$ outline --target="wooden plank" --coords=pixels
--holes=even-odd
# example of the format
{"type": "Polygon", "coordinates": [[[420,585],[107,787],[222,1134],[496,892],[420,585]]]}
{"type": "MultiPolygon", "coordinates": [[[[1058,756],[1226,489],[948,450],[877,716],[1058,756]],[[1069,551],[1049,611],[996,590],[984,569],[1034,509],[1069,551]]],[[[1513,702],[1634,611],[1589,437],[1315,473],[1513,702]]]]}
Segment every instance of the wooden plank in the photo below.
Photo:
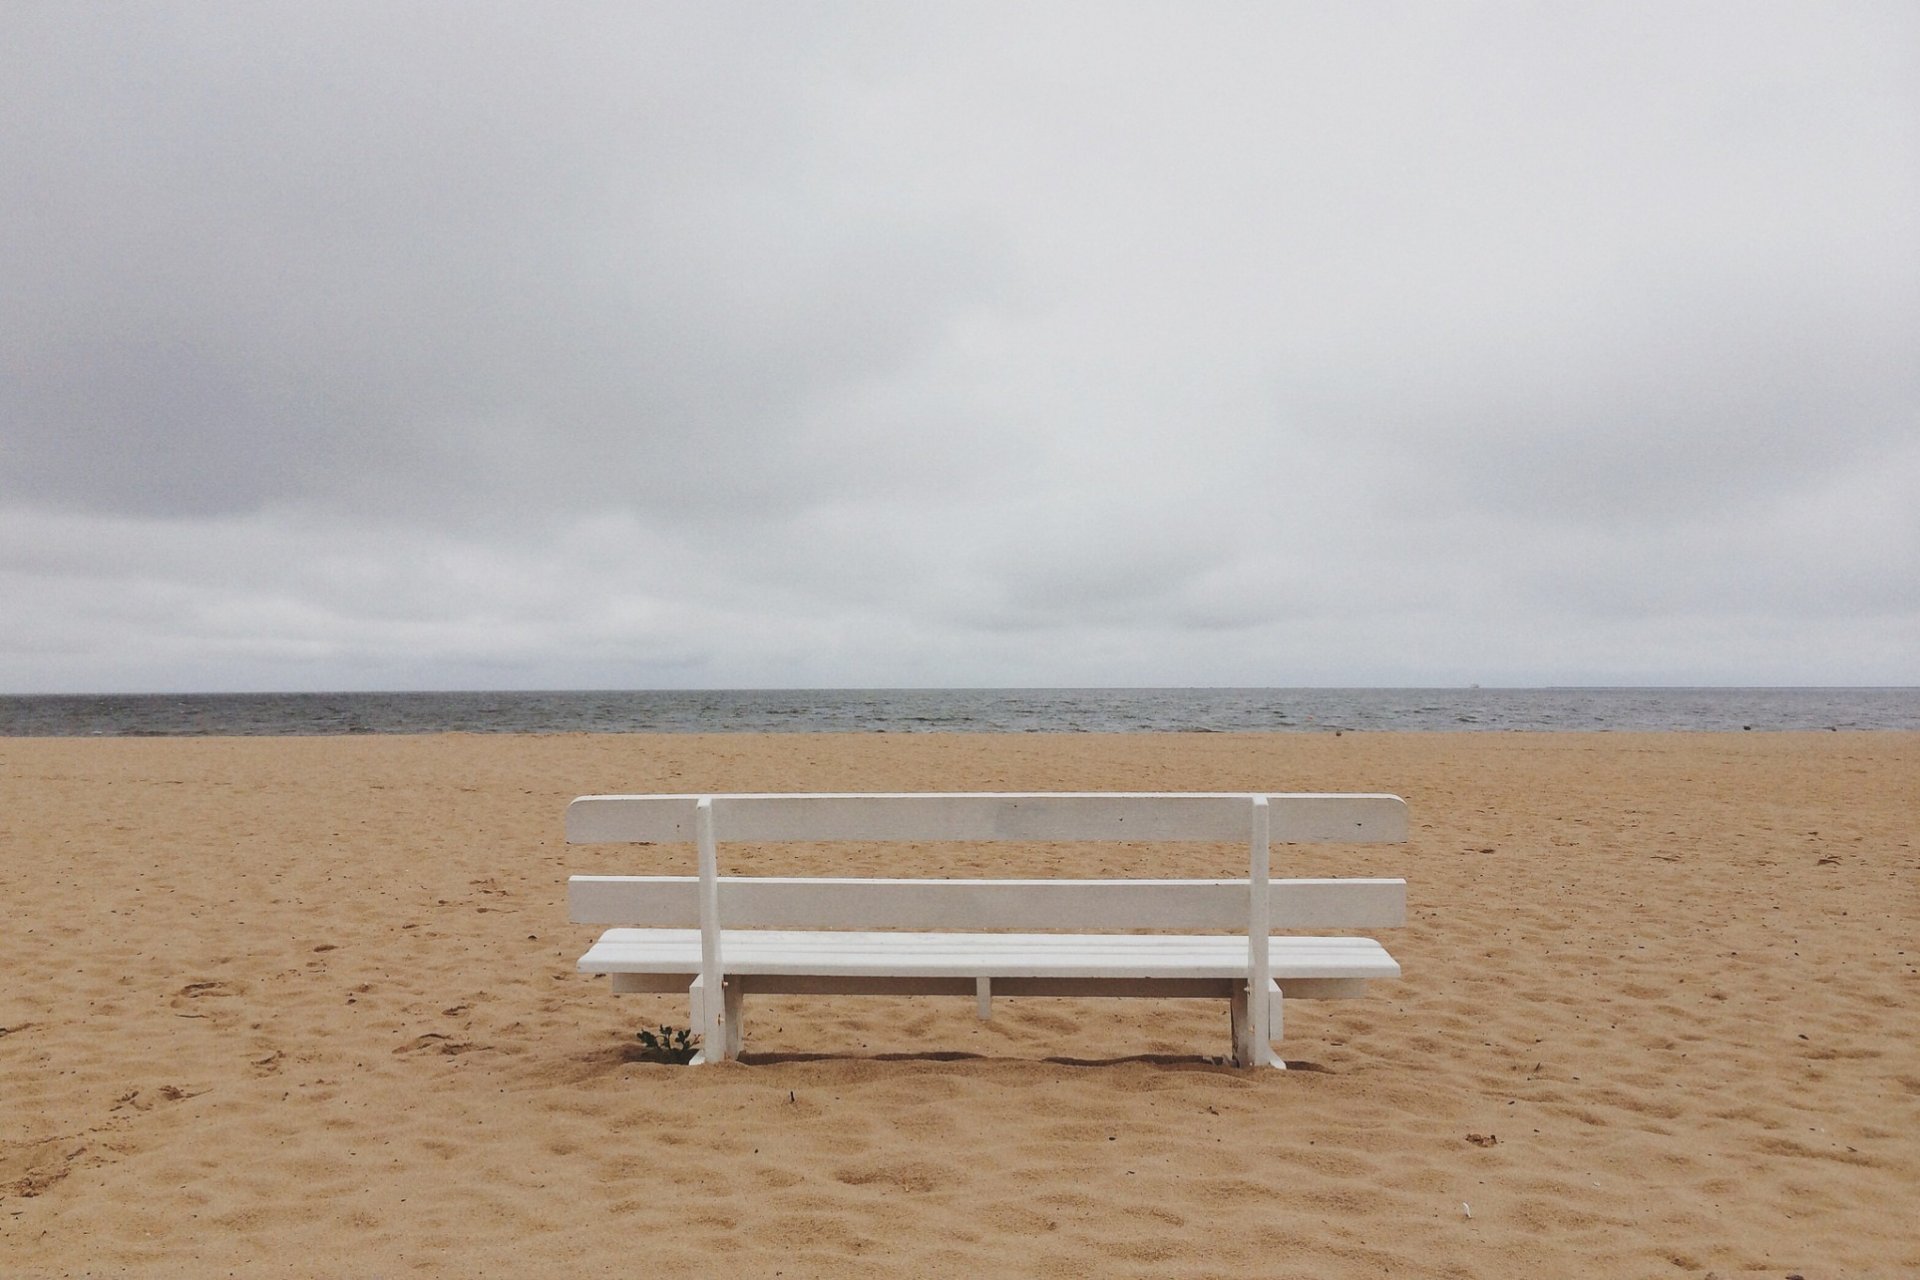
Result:
{"type": "Polygon", "coordinates": [[[631,842],[656,843],[691,842],[694,838],[694,811],[699,797],[690,795],[636,795],[628,796],[591,796],[578,798],[569,804],[565,816],[566,840],[571,843],[631,842]]]}
{"type": "Polygon", "coordinates": [[[1273,929],[1360,929],[1400,927],[1406,923],[1406,881],[1401,878],[1305,878],[1271,880],[1270,924],[1273,929]]]}
{"type": "MultiPolygon", "coordinates": [[[[756,930],[727,933],[728,974],[995,978],[996,988],[1006,989],[1002,980],[1029,977],[1245,979],[1245,940],[1228,935],[1009,934],[883,933],[756,930]]],[[[1369,938],[1317,938],[1286,936],[1272,939],[1270,971],[1285,989],[1289,979],[1389,978],[1399,976],[1399,966],[1378,942],[1369,938]]],[[[609,929],[578,962],[582,972],[699,972],[700,935],[697,930],[659,929],[609,929]]]]}
{"type": "Polygon", "coordinates": [[[738,796],[715,801],[728,841],[1216,841],[1244,838],[1250,801],[1240,796],[1192,794],[973,794],[938,795],[738,796]]]}
{"type": "Polygon", "coordinates": [[[1405,843],[1408,838],[1408,817],[1405,802],[1397,796],[1380,794],[1293,794],[1271,793],[1266,796],[1271,809],[1270,839],[1275,843],[1405,843]]]}
{"type": "MultiPolygon", "coordinates": [[[[728,928],[938,929],[943,928],[1031,930],[1070,929],[1246,930],[1249,880],[1025,880],[831,879],[796,877],[722,877],[719,882],[719,915],[728,928]]],[[[1405,880],[1394,878],[1271,880],[1269,912],[1271,929],[1368,929],[1400,926],[1405,921],[1405,880]]],[[[697,877],[573,876],[568,885],[569,919],[580,924],[691,927],[699,923],[697,877]]]]}
{"type": "MultiPolygon", "coordinates": [[[[718,838],[728,842],[869,841],[1063,841],[1070,840],[1216,841],[1244,839],[1249,797],[1226,794],[1182,793],[966,793],[866,794],[805,793],[714,795],[718,838]]],[[[691,840],[692,796],[582,796],[568,807],[569,842],[632,841],[667,842],[691,840]]]]}
{"type": "MultiPolygon", "coordinates": [[[[964,997],[977,992],[976,980],[962,977],[920,977],[881,975],[755,975],[740,976],[745,991],[752,995],[935,995],[964,997]]],[[[1025,977],[993,979],[993,991],[998,996],[1096,998],[1134,997],[1223,999],[1229,994],[1230,981],[1217,979],[1108,979],[1025,977]]]]}
{"type": "MultiPolygon", "coordinates": [[[[713,796],[717,839],[726,842],[863,841],[1050,841],[1237,842],[1250,836],[1251,793],[996,793],[810,794],[730,794],[713,796]]],[[[1278,842],[1397,842],[1406,839],[1405,807],[1396,796],[1373,795],[1272,794],[1272,838],[1278,842]]],[[[568,842],[682,842],[694,839],[694,808],[701,797],[686,795],[606,795],[579,797],[567,809],[566,826],[568,842]]]]}
{"type": "MultiPolygon", "coordinates": [[[[1071,998],[1227,998],[1232,982],[1218,979],[1105,979],[1024,977],[993,979],[993,992],[1002,996],[1071,998]]],[[[974,979],[946,977],[906,977],[882,975],[745,975],[739,979],[749,995],[923,995],[964,996],[977,991],[974,979]]]]}
{"type": "MultiPolygon", "coordinates": [[[[991,980],[993,994],[1000,997],[1027,996],[1092,998],[1139,996],[1162,998],[1227,998],[1237,983],[1232,979],[1072,979],[998,977],[991,980]]],[[[727,981],[738,981],[746,994],[808,995],[812,994],[977,996],[979,979],[900,977],[864,975],[826,977],[802,975],[732,975],[727,981]]],[[[679,973],[612,972],[608,976],[613,994],[687,994],[698,973],[692,969],[679,973]]],[[[1367,979],[1295,979],[1290,980],[1283,993],[1287,999],[1344,999],[1365,997],[1367,979]]]]}
{"type": "Polygon", "coordinates": [[[1106,979],[1043,977],[1002,977],[994,979],[995,994],[1012,997],[1093,998],[1192,998],[1225,999],[1234,985],[1232,980],[1208,979],[1140,978],[1106,979]]]}

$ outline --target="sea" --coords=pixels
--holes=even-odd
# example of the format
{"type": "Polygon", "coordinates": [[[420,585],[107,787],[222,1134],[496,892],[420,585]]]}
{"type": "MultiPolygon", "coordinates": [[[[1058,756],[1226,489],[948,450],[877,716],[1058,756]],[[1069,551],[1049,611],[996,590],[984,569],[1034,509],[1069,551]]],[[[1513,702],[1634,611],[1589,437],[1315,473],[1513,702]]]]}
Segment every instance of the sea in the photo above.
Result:
{"type": "Polygon", "coordinates": [[[1920,688],[1160,688],[261,693],[0,696],[0,736],[256,736],[441,733],[943,732],[1026,733],[1473,731],[1663,731],[1920,730],[1920,688]]]}

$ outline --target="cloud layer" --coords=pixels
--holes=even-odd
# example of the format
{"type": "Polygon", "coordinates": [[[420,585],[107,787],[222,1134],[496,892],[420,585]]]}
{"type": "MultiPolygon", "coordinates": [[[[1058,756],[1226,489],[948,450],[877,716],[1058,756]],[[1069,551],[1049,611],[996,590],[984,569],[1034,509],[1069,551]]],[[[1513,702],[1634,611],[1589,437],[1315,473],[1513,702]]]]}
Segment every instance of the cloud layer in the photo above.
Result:
{"type": "Polygon", "coordinates": [[[1711,682],[1920,683],[1920,20],[1907,5],[1689,5],[1653,11],[1268,11],[1229,6],[521,6],[262,6],[141,9],[12,6],[0,24],[0,591],[0,690],[811,685],[1711,682]]]}

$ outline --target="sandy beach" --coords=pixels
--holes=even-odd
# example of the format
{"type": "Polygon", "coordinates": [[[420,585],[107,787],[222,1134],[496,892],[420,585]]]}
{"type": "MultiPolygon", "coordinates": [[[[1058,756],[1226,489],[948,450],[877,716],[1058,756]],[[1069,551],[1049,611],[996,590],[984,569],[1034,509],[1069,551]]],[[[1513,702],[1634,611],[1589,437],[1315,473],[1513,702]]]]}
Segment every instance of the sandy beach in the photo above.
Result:
{"type": "MultiPolygon", "coordinates": [[[[0,1276],[639,1276],[709,1270],[756,1276],[1897,1276],[1920,1266],[1920,734],[807,735],[0,740],[0,1276]],[[1226,1010],[1214,1002],[1009,1000],[982,1024],[967,1000],[768,998],[752,1007],[746,1063],[694,1070],[632,1060],[637,1027],[687,1021],[684,998],[614,995],[572,967],[597,930],[565,921],[567,874],[691,871],[686,848],[566,847],[560,817],[572,796],[612,790],[1392,790],[1410,802],[1409,846],[1275,851],[1275,874],[1405,875],[1410,922],[1382,935],[1406,973],[1363,1000],[1290,1004],[1282,1074],[1225,1068],[1226,1010]]],[[[1245,869],[1236,847],[741,849],[728,862],[737,873],[1232,875],[1245,869]]]]}

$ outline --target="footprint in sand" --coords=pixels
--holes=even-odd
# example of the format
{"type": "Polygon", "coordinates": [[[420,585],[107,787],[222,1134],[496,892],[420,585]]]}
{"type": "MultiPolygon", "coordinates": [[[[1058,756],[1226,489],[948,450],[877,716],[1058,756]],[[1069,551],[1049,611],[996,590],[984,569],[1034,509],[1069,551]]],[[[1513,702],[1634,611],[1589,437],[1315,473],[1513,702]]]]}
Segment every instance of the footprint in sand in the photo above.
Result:
{"type": "Polygon", "coordinates": [[[230,1022],[239,1015],[235,1011],[214,1006],[208,1011],[202,1011],[202,1002],[244,996],[248,988],[243,984],[221,980],[203,980],[188,983],[176,991],[168,1003],[177,1017],[210,1020],[217,1026],[230,1022]]]}
{"type": "Polygon", "coordinates": [[[417,1037],[412,1041],[393,1049],[394,1054],[409,1054],[425,1051],[454,1056],[486,1047],[465,1041],[460,1041],[441,1033],[427,1033],[417,1037]]]}
{"type": "Polygon", "coordinates": [[[116,1101],[112,1110],[148,1111],[161,1102],[177,1102],[200,1096],[208,1090],[188,1090],[175,1085],[165,1085],[151,1091],[134,1088],[121,1095],[116,1101]]]}

